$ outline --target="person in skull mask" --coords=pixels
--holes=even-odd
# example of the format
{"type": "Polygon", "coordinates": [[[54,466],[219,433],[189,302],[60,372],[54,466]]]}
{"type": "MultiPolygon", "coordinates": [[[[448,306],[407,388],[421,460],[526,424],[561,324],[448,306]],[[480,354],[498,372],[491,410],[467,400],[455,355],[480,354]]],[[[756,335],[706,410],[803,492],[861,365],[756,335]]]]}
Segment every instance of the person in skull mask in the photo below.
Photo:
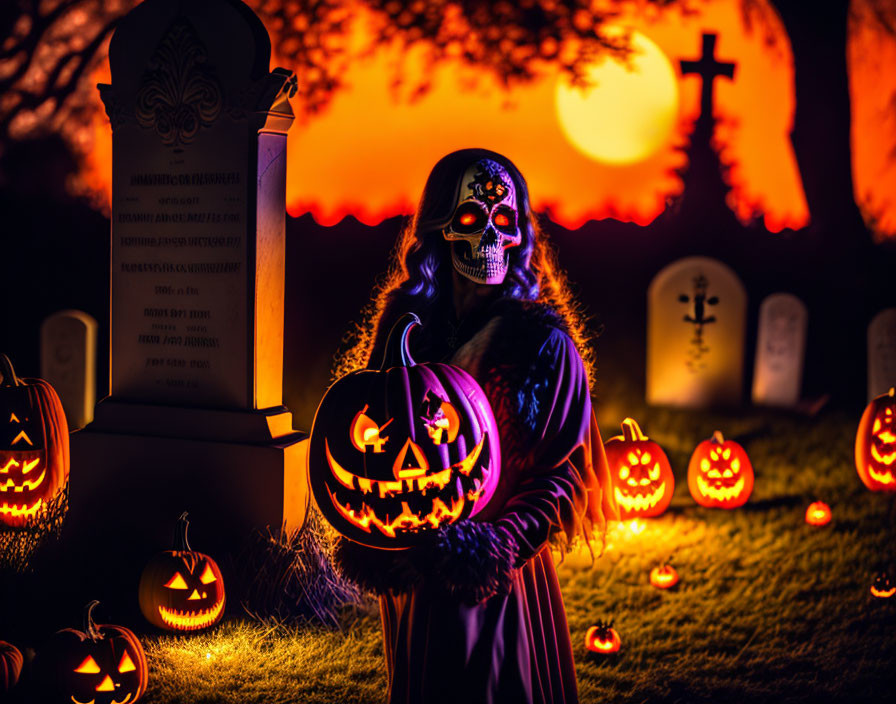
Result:
{"type": "Polygon", "coordinates": [[[510,159],[484,149],[466,149],[449,154],[435,165],[426,183],[418,211],[397,248],[389,278],[381,288],[354,345],[337,363],[337,376],[379,360],[391,325],[405,312],[415,312],[423,322],[410,339],[417,360],[450,362],[467,370],[486,391],[499,428],[502,463],[500,483],[488,506],[472,519],[440,528],[425,545],[405,551],[373,551],[341,538],[337,543],[334,559],[345,575],[380,596],[390,704],[577,702],[577,689],[571,642],[549,543],[565,548],[579,535],[591,539],[593,528],[603,535],[607,518],[616,518],[606,461],[591,403],[589,388],[590,355],[583,324],[530,210],[527,184],[510,159]]]}

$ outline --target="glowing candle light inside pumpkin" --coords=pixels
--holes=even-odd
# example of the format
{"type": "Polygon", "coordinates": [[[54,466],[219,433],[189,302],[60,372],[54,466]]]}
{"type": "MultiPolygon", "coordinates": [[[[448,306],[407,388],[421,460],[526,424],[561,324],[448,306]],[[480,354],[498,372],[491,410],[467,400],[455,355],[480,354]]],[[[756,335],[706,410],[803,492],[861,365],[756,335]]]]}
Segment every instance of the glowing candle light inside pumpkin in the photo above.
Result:
{"type": "Polygon", "coordinates": [[[660,589],[668,589],[676,585],[679,581],[679,576],[676,570],[670,565],[665,564],[653,568],[650,573],[650,584],[660,589]]]}
{"type": "Polygon", "coordinates": [[[829,506],[825,502],[817,501],[810,504],[806,511],[805,518],[806,523],[816,526],[820,526],[825,525],[831,521],[831,511],[829,506]]]}
{"type": "Polygon", "coordinates": [[[893,584],[886,573],[880,573],[876,578],[871,587],[870,591],[873,596],[879,598],[889,598],[896,595],[896,585],[893,584]]]}

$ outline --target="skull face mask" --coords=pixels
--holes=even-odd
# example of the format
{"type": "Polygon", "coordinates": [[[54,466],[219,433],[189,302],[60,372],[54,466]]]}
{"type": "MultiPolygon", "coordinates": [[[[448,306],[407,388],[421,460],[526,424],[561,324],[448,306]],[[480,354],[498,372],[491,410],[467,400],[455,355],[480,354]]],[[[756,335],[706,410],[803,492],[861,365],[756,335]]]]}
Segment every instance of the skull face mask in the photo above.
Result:
{"type": "Polygon", "coordinates": [[[458,202],[451,221],[443,232],[445,239],[451,243],[452,261],[454,267],[460,274],[477,283],[484,284],[503,284],[509,265],[509,248],[520,245],[522,237],[518,224],[517,196],[514,184],[506,169],[495,161],[483,159],[467,168],[462,177],[458,202]]]}

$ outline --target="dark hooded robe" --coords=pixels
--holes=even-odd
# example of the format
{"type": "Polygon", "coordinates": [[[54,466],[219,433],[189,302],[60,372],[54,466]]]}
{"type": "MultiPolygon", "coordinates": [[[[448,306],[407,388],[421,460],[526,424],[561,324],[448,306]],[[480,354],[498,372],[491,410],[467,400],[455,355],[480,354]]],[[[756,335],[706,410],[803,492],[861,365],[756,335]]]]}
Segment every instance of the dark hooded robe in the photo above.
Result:
{"type": "Polygon", "coordinates": [[[482,386],[492,405],[499,431],[502,457],[500,483],[487,507],[473,519],[440,529],[429,544],[409,550],[376,554],[343,540],[336,557],[348,575],[379,594],[391,704],[490,703],[568,703],[577,701],[576,677],[569,632],[549,541],[564,547],[577,536],[591,537],[591,528],[603,530],[606,518],[613,515],[605,455],[591,405],[587,374],[580,355],[558,316],[543,305],[502,298],[459,325],[425,326],[419,341],[411,340],[417,358],[449,361],[467,370],[482,386]]]}

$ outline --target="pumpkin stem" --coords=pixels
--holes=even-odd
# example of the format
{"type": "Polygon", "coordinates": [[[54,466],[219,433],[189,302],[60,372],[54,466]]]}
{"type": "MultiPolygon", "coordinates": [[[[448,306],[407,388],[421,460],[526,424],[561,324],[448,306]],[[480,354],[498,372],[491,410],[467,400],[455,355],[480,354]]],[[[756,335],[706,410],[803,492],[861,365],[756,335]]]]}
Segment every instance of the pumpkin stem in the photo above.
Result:
{"type": "Polygon", "coordinates": [[[622,423],[623,437],[626,442],[645,441],[648,439],[641,430],[637,422],[628,416],[622,423]]]}
{"type": "Polygon", "coordinates": [[[102,639],[102,637],[93,618],[93,609],[101,603],[97,600],[93,600],[85,606],[83,617],[83,631],[89,639],[94,641],[102,639]]]}
{"type": "Polygon", "coordinates": [[[886,393],[891,397],[892,397],[896,396],[896,387],[890,387],[889,391],[886,393]]]}
{"type": "Polygon", "coordinates": [[[724,437],[721,431],[715,430],[712,436],[712,440],[714,443],[723,444],[725,441],[724,437]]]}
{"type": "Polygon", "coordinates": [[[0,372],[3,378],[2,385],[4,387],[18,386],[23,385],[20,379],[16,376],[10,359],[4,354],[0,354],[0,372]]]}
{"type": "Polygon", "coordinates": [[[178,519],[175,527],[174,548],[175,551],[190,552],[191,548],[188,541],[188,528],[189,524],[188,517],[188,513],[184,511],[178,519]]]}
{"type": "Polygon", "coordinates": [[[409,346],[409,336],[412,329],[416,326],[421,324],[418,316],[413,313],[405,313],[394,324],[387,339],[383,360],[379,371],[384,371],[390,368],[398,366],[411,367],[416,364],[411,356],[409,346]]]}

